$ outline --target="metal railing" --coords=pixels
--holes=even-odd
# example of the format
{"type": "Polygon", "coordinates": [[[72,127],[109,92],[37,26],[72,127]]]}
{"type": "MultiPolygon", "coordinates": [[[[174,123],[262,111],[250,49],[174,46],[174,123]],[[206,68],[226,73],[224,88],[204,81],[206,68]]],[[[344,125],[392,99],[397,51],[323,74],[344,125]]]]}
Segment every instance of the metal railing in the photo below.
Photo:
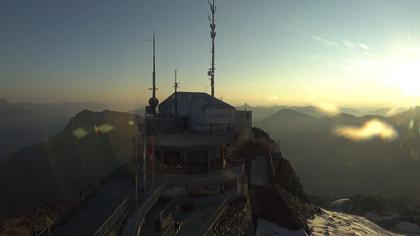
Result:
{"type": "Polygon", "coordinates": [[[228,206],[229,201],[230,197],[226,197],[216,210],[211,216],[206,223],[201,229],[197,235],[199,236],[203,236],[207,235],[209,231],[210,231],[220,218],[228,206]]]}
{"type": "Polygon", "coordinates": [[[102,236],[106,235],[111,232],[113,228],[124,216],[129,211],[127,210],[131,207],[132,203],[131,199],[127,196],[122,202],[114,211],[108,218],[98,229],[94,234],[94,236],[102,236]]]}
{"type": "Polygon", "coordinates": [[[50,228],[48,227],[45,228],[40,232],[34,235],[39,236],[50,236],[51,234],[50,228]]]}
{"type": "Polygon", "coordinates": [[[144,217],[157,201],[164,190],[167,182],[167,178],[163,178],[157,182],[156,185],[149,190],[144,197],[143,202],[143,204],[141,205],[137,214],[137,222],[135,225],[135,235],[138,235],[140,229],[144,221],[144,217]]]}
{"type": "Polygon", "coordinates": [[[181,225],[182,227],[182,222],[178,222],[174,221],[169,225],[168,226],[161,234],[161,236],[171,236],[175,235],[179,232],[181,225]]]}

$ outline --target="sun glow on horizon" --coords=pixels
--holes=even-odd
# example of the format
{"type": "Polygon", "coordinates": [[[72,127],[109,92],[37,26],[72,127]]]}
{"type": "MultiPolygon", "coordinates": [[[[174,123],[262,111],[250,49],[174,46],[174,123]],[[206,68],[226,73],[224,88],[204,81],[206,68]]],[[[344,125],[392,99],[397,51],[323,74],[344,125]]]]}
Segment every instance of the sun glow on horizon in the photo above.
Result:
{"type": "Polygon", "coordinates": [[[410,97],[420,97],[420,49],[414,48],[406,48],[401,50],[397,57],[390,63],[390,66],[392,78],[391,82],[400,88],[404,95],[410,97]]]}
{"type": "Polygon", "coordinates": [[[327,113],[332,115],[336,114],[340,112],[340,108],[336,105],[332,103],[322,103],[318,105],[317,104],[317,108],[322,112],[327,113]]]}

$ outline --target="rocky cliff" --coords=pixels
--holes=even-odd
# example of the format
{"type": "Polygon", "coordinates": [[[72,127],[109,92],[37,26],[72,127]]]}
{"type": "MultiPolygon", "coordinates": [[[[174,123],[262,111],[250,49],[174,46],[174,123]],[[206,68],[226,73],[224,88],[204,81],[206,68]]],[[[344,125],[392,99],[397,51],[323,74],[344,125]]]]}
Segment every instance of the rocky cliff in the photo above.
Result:
{"type": "MultiPolygon", "coordinates": [[[[246,141],[242,141],[238,140],[229,147],[236,157],[243,159],[246,165],[246,169],[248,182],[248,203],[242,203],[242,208],[236,205],[235,211],[245,219],[249,213],[251,216],[249,221],[250,225],[247,232],[252,234],[256,232],[257,228],[257,221],[261,219],[272,222],[277,225],[292,230],[305,230],[309,235],[310,231],[307,223],[319,210],[319,208],[314,207],[305,193],[302,185],[300,181],[288,160],[284,158],[280,151],[278,146],[270,137],[267,133],[262,130],[257,128],[253,128],[251,138],[246,141]],[[262,166],[263,167],[260,173],[256,172],[254,167],[258,160],[266,160],[262,166]]],[[[218,235],[228,235],[231,230],[237,228],[237,232],[244,232],[243,226],[239,227],[244,222],[237,220],[235,222],[235,213],[226,213],[231,217],[224,217],[221,221],[224,227],[216,226],[218,235]],[[228,222],[234,222],[230,226],[228,222]]]]}

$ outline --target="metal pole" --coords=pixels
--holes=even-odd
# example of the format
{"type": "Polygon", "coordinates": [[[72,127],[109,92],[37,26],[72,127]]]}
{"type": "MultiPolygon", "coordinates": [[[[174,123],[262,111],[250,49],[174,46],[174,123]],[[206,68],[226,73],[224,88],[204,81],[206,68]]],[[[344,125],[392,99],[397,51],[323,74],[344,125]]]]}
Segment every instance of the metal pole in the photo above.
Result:
{"type": "Polygon", "coordinates": [[[177,80],[177,70],[175,70],[175,81],[174,88],[175,104],[175,117],[179,116],[178,115],[178,103],[177,94],[177,90],[179,86],[177,80]]]}
{"type": "Polygon", "coordinates": [[[146,150],[147,147],[146,142],[146,135],[144,131],[143,133],[143,145],[144,143],[143,148],[143,177],[144,191],[146,191],[147,185],[147,172],[146,174],[147,169],[146,150]]]}
{"type": "Polygon", "coordinates": [[[137,208],[138,202],[138,153],[137,146],[138,142],[137,140],[138,136],[136,133],[135,138],[135,144],[134,148],[135,152],[135,204],[137,208]]]}
{"type": "Polygon", "coordinates": [[[155,169],[154,171],[155,166],[153,165],[155,165],[154,161],[155,155],[155,149],[154,151],[155,147],[154,143],[155,141],[155,136],[152,136],[152,149],[151,154],[152,158],[151,159],[152,165],[151,169],[152,167],[152,177],[151,186],[153,186],[154,182],[154,173],[155,169]]]}
{"type": "Polygon", "coordinates": [[[152,90],[153,90],[152,96],[155,97],[156,97],[156,78],[155,61],[155,31],[153,34],[153,75],[152,73],[153,81],[153,86],[152,90]]]}

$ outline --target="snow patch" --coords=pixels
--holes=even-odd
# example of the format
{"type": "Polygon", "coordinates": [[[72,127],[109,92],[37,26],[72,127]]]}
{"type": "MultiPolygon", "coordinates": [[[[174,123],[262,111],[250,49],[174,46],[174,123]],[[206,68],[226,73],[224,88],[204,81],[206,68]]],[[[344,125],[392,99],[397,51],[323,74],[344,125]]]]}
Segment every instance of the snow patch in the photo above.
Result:
{"type": "Polygon", "coordinates": [[[370,221],[362,217],[324,210],[322,209],[322,213],[317,215],[314,219],[308,221],[309,226],[314,236],[329,235],[352,235],[369,236],[373,235],[390,236],[395,236],[399,235],[390,232],[384,229],[370,221]]]}

